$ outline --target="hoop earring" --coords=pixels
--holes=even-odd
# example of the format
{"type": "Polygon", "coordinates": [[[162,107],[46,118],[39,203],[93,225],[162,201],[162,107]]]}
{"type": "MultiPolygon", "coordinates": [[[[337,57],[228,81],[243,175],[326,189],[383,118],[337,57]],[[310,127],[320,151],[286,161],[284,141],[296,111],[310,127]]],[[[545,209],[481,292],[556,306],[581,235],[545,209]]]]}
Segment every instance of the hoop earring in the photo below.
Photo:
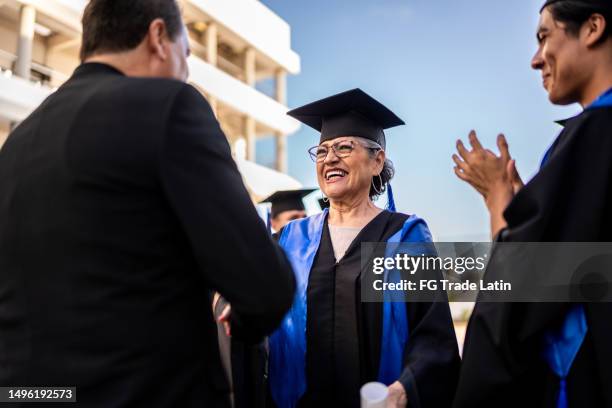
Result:
{"type": "Polygon", "coordinates": [[[382,178],[379,173],[378,177],[380,181],[380,188],[376,188],[376,186],[374,182],[374,177],[372,180],[372,187],[378,196],[382,195],[383,191],[383,185],[382,178]]]}
{"type": "Polygon", "coordinates": [[[323,200],[326,204],[327,203],[329,202],[329,198],[325,196],[324,195],[323,200]]]}

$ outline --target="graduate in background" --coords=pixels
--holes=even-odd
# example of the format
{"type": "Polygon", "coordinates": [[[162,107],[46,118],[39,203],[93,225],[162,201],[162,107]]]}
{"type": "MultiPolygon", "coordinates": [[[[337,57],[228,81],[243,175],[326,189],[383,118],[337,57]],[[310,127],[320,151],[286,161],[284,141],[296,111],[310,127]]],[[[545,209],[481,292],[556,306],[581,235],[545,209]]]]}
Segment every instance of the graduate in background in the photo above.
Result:
{"type": "Polygon", "coordinates": [[[395,212],[389,181],[394,172],[391,162],[386,158],[384,129],[404,124],[394,113],[358,88],[303,106],[287,113],[322,133],[320,143],[308,151],[315,163],[320,188],[329,199],[330,208],[318,215],[291,222],[280,231],[279,240],[294,268],[299,289],[293,307],[278,330],[270,336],[269,378],[272,401],[280,408],[298,407],[358,407],[360,386],[371,381],[380,381],[390,386],[389,406],[434,407],[450,406],[456,383],[459,367],[458,348],[445,292],[439,292],[439,301],[434,303],[361,303],[361,242],[430,242],[431,235],[424,221],[416,216],[395,212]],[[375,206],[372,200],[388,189],[390,210],[383,210],[375,206]]]}
{"type": "MultiPolygon", "coordinates": [[[[543,83],[552,103],[563,105],[578,103],[585,109],[581,114],[564,122],[564,129],[544,157],[540,172],[524,187],[503,136],[498,137],[501,158],[483,148],[474,133],[470,133],[471,151],[458,142],[459,156],[454,156],[456,175],[482,193],[490,213],[492,235],[500,242],[612,242],[612,16],[610,0],[549,0],[544,4],[537,33],[539,48],[532,61],[533,68],[542,71],[543,83]]],[[[455,407],[612,407],[612,305],[605,303],[572,304],[566,303],[477,303],[467,331],[461,375],[455,403],[455,407]]]]}
{"type": "Polygon", "coordinates": [[[270,224],[273,231],[277,232],[289,222],[298,219],[305,218],[307,214],[305,208],[303,201],[303,198],[316,190],[317,189],[300,189],[298,190],[285,190],[276,192],[260,202],[260,204],[267,203],[271,203],[270,224]]]}

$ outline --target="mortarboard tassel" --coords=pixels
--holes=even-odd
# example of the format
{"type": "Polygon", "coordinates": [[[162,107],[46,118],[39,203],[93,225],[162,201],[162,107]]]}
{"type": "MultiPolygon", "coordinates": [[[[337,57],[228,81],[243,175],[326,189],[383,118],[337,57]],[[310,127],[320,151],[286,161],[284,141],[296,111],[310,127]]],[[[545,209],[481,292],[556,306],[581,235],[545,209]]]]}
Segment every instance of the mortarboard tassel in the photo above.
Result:
{"type": "Polygon", "coordinates": [[[271,213],[270,209],[267,209],[267,215],[266,226],[270,235],[272,235],[271,218],[271,213]]]}
{"type": "Polygon", "coordinates": [[[387,205],[387,209],[392,212],[396,212],[396,207],[393,194],[392,188],[390,183],[388,181],[387,186],[387,197],[388,201],[387,205]]]}

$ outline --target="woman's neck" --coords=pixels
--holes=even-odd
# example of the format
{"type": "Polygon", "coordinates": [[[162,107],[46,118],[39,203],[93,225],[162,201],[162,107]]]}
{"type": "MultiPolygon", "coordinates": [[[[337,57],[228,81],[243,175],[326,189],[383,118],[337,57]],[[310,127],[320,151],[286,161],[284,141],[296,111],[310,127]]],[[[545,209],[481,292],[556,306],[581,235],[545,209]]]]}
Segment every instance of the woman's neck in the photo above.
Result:
{"type": "Polygon", "coordinates": [[[328,223],[335,226],[354,227],[362,227],[366,225],[382,211],[373,204],[369,197],[348,201],[330,199],[330,205],[328,223]]]}

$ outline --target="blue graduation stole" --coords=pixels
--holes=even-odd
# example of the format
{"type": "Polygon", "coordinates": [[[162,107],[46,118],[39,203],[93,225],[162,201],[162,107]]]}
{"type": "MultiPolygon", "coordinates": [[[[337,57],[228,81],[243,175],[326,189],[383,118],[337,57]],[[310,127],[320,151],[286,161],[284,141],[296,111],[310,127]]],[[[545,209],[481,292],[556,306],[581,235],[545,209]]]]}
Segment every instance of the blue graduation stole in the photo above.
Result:
{"type": "MultiPolygon", "coordinates": [[[[303,219],[294,221],[286,225],[280,237],[279,244],[284,250],[294,270],[297,289],[292,307],[283,320],[280,327],[270,336],[269,378],[272,397],[279,408],[292,408],[296,406],[300,397],[305,393],[307,384],[305,371],[306,349],[307,293],[309,274],[319,247],[325,220],[329,210],[325,209],[323,213],[303,219]]],[[[388,385],[399,379],[403,367],[402,357],[408,338],[408,320],[405,303],[391,302],[386,299],[383,308],[383,329],[381,335],[381,351],[378,380],[388,385]]],[[[398,247],[400,242],[431,242],[431,236],[423,220],[415,216],[410,216],[399,231],[390,238],[387,243],[395,243],[394,248],[398,247]]],[[[397,279],[386,274],[386,279],[397,279]]],[[[390,255],[389,246],[385,255],[390,255]]]]}
{"type": "Polygon", "coordinates": [[[591,109],[607,107],[611,107],[612,105],[612,88],[607,91],[598,97],[587,109],[591,109]]]}
{"type": "MultiPolygon", "coordinates": [[[[567,408],[568,404],[567,397],[567,388],[566,379],[575,358],[584,340],[588,329],[587,326],[584,305],[577,304],[572,306],[560,328],[556,330],[548,332],[545,336],[544,341],[545,345],[544,350],[544,357],[551,369],[559,378],[559,389],[557,403],[557,408],[567,408]]],[[[585,109],[593,109],[612,106],[612,88],[598,97],[591,105],[585,109]]],[[[550,157],[555,144],[546,152],[541,165],[543,167],[550,157]]]]}
{"type": "MultiPolygon", "coordinates": [[[[557,397],[557,408],[568,408],[567,393],[567,376],[586,335],[587,328],[586,319],[584,308],[580,303],[572,306],[561,326],[556,330],[552,330],[545,334],[543,356],[549,366],[559,379],[559,389],[557,397]]],[[[556,144],[553,144],[546,153],[542,161],[541,168],[545,165],[548,160],[556,144]]]]}
{"type": "Polygon", "coordinates": [[[559,378],[559,388],[557,400],[557,408],[568,408],[566,379],[575,358],[581,346],[586,335],[587,329],[586,319],[583,305],[577,304],[572,306],[565,319],[562,325],[558,330],[552,331],[546,334],[544,340],[545,344],[544,353],[544,357],[551,369],[559,378]]]}

